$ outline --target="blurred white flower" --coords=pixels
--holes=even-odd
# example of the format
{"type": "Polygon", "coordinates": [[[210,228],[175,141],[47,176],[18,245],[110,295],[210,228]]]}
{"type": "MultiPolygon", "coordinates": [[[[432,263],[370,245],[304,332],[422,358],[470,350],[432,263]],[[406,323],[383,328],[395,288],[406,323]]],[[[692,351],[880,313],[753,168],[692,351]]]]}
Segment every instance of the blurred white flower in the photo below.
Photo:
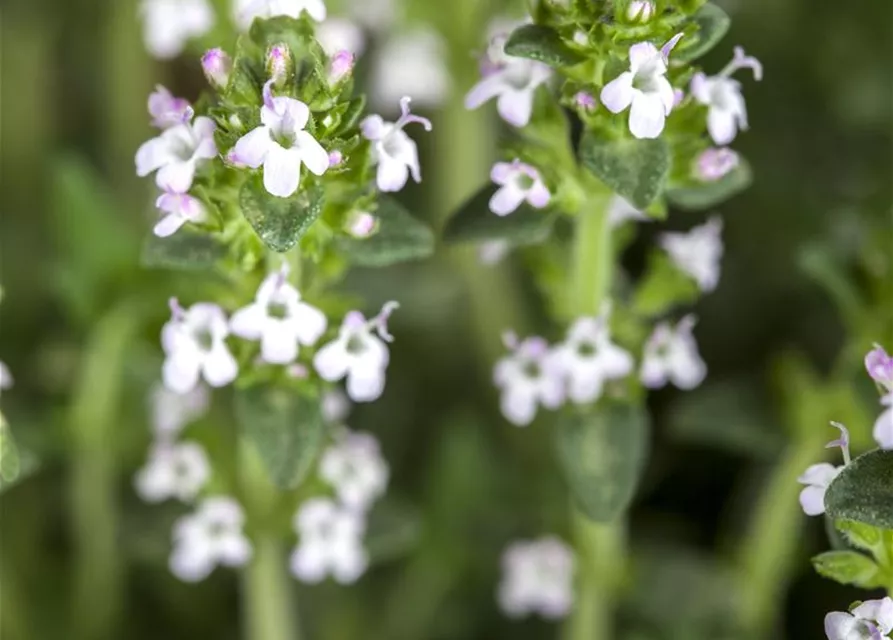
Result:
{"type": "Polygon", "coordinates": [[[217,152],[214,136],[216,125],[210,118],[199,116],[190,124],[186,123],[177,125],[164,130],[159,136],[148,141],[138,148],[135,158],[137,176],[144,177],[157,170],[156,182],[161,190],[184,194],[190,189],[197,166],[204,160],[216,158],[217,152]]]}
{"type": "Polygon", "coordinates": [[[205,451],[199,444],[192,442],[185,442],[173,444],[164,442],[153,446],[148,461],[138,472],[135,479],[135,487],[138,494],[145,501],[154,503],[173,498],[186,502],[193,501],[210,477],[210,465],[205,451]]]}
{"type": "Polygon", "coordinates": [[[446,48],[441,36],[434,29],[418,28],[407,32],[394,34],[385,40],[382,47],[376,54],[371,72],[370,97],[376,107],[383,110],[390,109],[402,96],[411,95],[415,104],[424,108],[435,108],[443,104],[449,94],[452,83],[446,61],[446,48]]]}
{"type": "Polygon", "coordinates": [[[174,97],[163,85],[157,85],[155,91],[149,96],[147,105],[149,113],[152,117],[151,126],[164,130],[175,126],[189,123],[194,115],[194,111],[187,99],[174,97]]]}
{"type": "Polygon", "coordinates": [[[695,280],[703,292],[714,291],[720,279],[721,261],[724,250],[722,239],[722,220],[715,216],[704,224],[693,228],[687,233],[663,233],[659,242],[676,266],[695,280]]]}
{"type": "Polygon", "coordinates": [[[805,472],[798,477],[797,482],[806,486],[800,493],[799,501],[805,514],[811,516],[821,515],[825,512],[824,497],[827,489],[830,484],[843,469],[843,466],[836,467],[828,463],[822,463],[809,466],[805,472]]]}
{"type": "Polygon", "coordinates": [[[388,466],[381,454],[378,441],[372,434],[344,430],[335,443],[324,451],[320,460],[320,476],[333,486],[341,503],[354,510],[366,511],[376,499],[382,496],[386,490],[389,474],[388,466]]]}
{"type": "Polygon", "coordinates": [[[294,526],[300,540],[291,557],[291,571],[299,580],[309,583],[319,583],[330,574],[338,583],[347,584],[355,582],[364,572],[368,564],[368,557],[362,543],[365,527],[363,514],[336,505],[333,501],[321,498],[312,498],[303,503],[294,518],[294,526]]]}
{"type": "Polygon", "coordinates": [[[504,216],[513,212],[525,201],[533,207],[539,209],[544,208],[550,202],[551,194],[544,183],[538,170],[532,166],[515,159],[511,163],[503,162],[496,162],[491,169],[491,180],[501,187],[493,195],[489,202],[489,209],[497,215],[504,216]]]}
{"type": "Polygon", "coordinates": [[[534,418],[539,404],[550,409],[557,409],[564,401],[565,397],[561,362],[542,337],[531,337],[519,342],[515,336],[509,333],[503,338],[511,353],[497,362],[494,369],[494,382],[501,391],[501,410],[505,418],[517,426],[528,426],[534,418]]]}
{"type": "Polygon", "coordinates": [[[730,77],[739,69],[750,68],[753,72],[756,81],[762,80],[762,64],[754,57],[746,56],[742,47],[735,47],[733,60],[716,76],[709,77],[701,72],[695,74],[691,82],[691,93],[698,102],[708,106],[707,126],[709,134],[717,145],[727,145],[733,141],[739,129],[746,130],[748,126],[745,102],[741,92],[741,84],[730,77]]]}
{"type": "Polygon", "coordinates": [[[568,379],[568,396],[575,403],[591,403],[601,396],[603,385],[606,380],[620,379],[630,374],[634,367],[634,360],[630,353],[611,342],[606,313],[599,317],[579,317],[570,328],[566,340],[555,348],[555,355],[568,379]]]}
{"type": "Polygon", "coordinates": [[[173,534],[174,545],[169,562],[171,572],[183,581],[196,582],[206,578],[217,565],[235,567],[244,565],[252,556],[251,542],[243,535],[244,515],[242,508],[234,499],[227,497],[212,497],[204,500],[195,512],[179,519],[174,525],[173,534]]]}
{"type": "Polygon", "coordinates": [[[864,601],[850,612],[831,612],[826,615],[824,623],[825,631],[828,640],[885,640],[893,630],[893,601],[889,596],[882,599],[864,601]]]}
{"type": "Polygon", "coordinates": [[[230,321],[231,330],[236,335],[246,339],[260,341],[262,360],[274,364],[289,364],[298,356],[298,344],[309,346],[315,344],[325,331],[327,324],[326,317],[322,312],[302,301],[296,288],[287,282],[288,268],[284,263],[282,269],[267,276],[259,288],[253,303],[235,312],[230,321]]]}
{"type": "Polygon", "coordinates": [[[363,31],[357,24],[349,20],[341,18],[329,18],[316,27],[316,37],[326,54],[331,56],[340,51],[347,51],[358,57],[364,52],[366,43],[363,31]]]}
{"type": "Polygon", "coordinates": [[[345,421],[351,411],[351,403],[349,399],[341,389],[336,387],[324,393],[322,397],[322,414],[325,421],[330,424],[339,424],[345,421]]]}
{"type": "Polygon", "coordinates": [[[173,58],[182,52],[188,40],[199,37],[211,30],[215,20],[213,10],[208,0],[143,0],[138,7],[143,21],[143,34],[146,48],[152,56],[162,59],[173,58]]]}
{"type": "Polygon", "coordinates": [[[314,366],[321,377],[331,382],[347,377],[347,393],[354,402],[370,402],[376,400],[382,393],[385,383],[385,373],[390,358],[386,342],[390,342],[393,338],[387,331],[387,321],[390,315],[398,306],[394,301],[385,304],[380,313],[375,317],[367,321],[363,314],[357,311],[351,311],[345,317],[336,339],[322,347],[314,356],[314,366]]]}
{"type": "Polygon", "coordinates": [[[421,175],[417,145],[403,130],[408,123],[420,123],[426,131],[431,131],[432,125],[428,119],[410,113],[410,97],[405,96],[400,100],[401,116],[396,122],[387,122],[379,115],[371,115],[365,118],[360,125],[363,136],[372,143],[373,160],[378,166],[376,181],[380,190],[384,192],[399,192],[405,185],[410,175],[416,183],[421,182],[421,175]]]}
{"type": "Polygon", "coordinates": [[[326,7],[323,0],[234,0],[233,9],[233,15],[236,25],[243,30],[248,30],[255,18],[267,19],[279,16],[287,16],[293,18],[299,18],[302,12],[306,12],[310,18],[318,22],[326,20],[326,7]]]}
{"type": "Polygon", "coordinates": [[[504,613],[514,619],[535,613],[549,619],[556,619],[566,616],[574,603],[573,583],[574,559],[572,550],[558,538],[551,536],[531,541],[518,541],[508,547],[502,556],[502,578],[498,588],[497,599],[504,613]]]}
{"type": "Polygon", "coordinates": [[[7,390],[13,387],[14,383],[14,379],[8,367],[4,362],[0,361],[0,390],[7,390]]]}
{"type": "Polygon", "coordinates": [[[176,437],[186,425],[200,418],[206,413],[210,403],[210,394],[208,388],[200,384],[184,394],[172,391],[162,384],[156,384],[150,392],[150,415],[152,428],[156,438],[169,441],[176,437]]]}
{"type": "Polygon", "coordinates": [[[644,222],[651,220],[648,216],[632,205],[629,201],[618,195],[614,195],[610,202],[608,211],[609,223],[612,227],[617,227],[629,221],[644,222]]]}
{"type": "Polygon", "coordinates": [[[695,388],[705,379],[707,371],[706,365],[700,356],[693,334],[696,319],[694,315],[688,314],[674,328],[667,322],[658,323],[645,345],[640,373],[641,382],[648,388],[660,388],[671,382],[678,388],[688,390],[695,388]]]}
{"type": "Polygon", "coordinates": [[[195,223],[201,223],[207,221],[207,212],[201,201],[196,198],[185,193],[179,193],[168,191],[159,196],[156,201],[156,208],[165,214],[156,224],[153,229],[153,233],[159,237],[168,237],[177,231],[188,222],[195,223]]]}
{"type": "Polygon", "coordinates": [[[238,364],[227,347],[225,339],[230,334],[226,317],[221,307],[211,303],[198,303],[187,309],[180,307],[176,299],[171,299],[172,319],[164,325],[162,332],[162,345],[166,356],[163,368],[163,380],[166,387],[177,393],[187,393],[197,386],[200,374],[211,387],[222,387],[233,381],[238,373],[238,364]]]}

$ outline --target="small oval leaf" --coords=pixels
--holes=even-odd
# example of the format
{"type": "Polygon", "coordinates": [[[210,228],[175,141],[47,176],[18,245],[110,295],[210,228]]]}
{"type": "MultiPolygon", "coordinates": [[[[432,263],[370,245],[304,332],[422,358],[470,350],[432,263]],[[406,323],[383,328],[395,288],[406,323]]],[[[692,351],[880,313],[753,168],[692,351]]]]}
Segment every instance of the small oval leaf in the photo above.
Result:
{"type": "Polygon", "coordinates": [[[170,237],[162,238],[152,235],[146,238],[143,244],[141,256],[141,262],[143,266],[151,268],[162,268],[188,270],[204,270],[213,267],[216,262],[226,256],[227,250],[225,246],[210,234],[185,227],[170,237]]]}
{"type": "Polygon", "coordinates": [[[829,551],[816,556],[811,560],[816,572],[825,577],[842,584],[849,584],[865,588],[874,588],[882,585],[881,573],[875,562],[866,555],[853,551],[829,551]]]}
{"type": "Polygon", "coordinates": [[[504,47],[505,53],[511,56],[526,58],[541,62],[553,67],[573,66],[585,60],[582,55],[570,49],[562,40],[559,34],[553,29],[542,25],[526,24],[514,30],[510,35],[504,47]]]}
{"type": "Polygon", "coordinates": [[[610,522],[627,509],[634,495],[647,453],[649,426],[648,414],[639,406],[613,404],[595,409],[592,413],[569,416],[559,421],[555,432],[557,452],[560,466],[574,498],[583,513],[593,521],[610,522]]]}
{"type": "Polygon", "coordinates": [[[729,16],[720,8],[716,5],[707,3],[700,7],[692,18],[697,26],[697,33],[690,39],[684,38],[680,46],[673,53],[670,59],[684,63],[690,62],[705,54],[721,40],[729,30],[731,23],[729,16]],[[686,40],[693,42],[690,46],[686,46],[686,40]]]}
{"type": "Polygon", "coordinates": [[[597,177],[613,190],[639,209],[644,210],[662,194],[670,168],[671,156],[666,140],[660,139],[633,139],[609,140],[587,133],[583,138],[580,145],[580,158],[582,163],[597,177]]]}
{"type": "Polygon", "coordinates": [[[383,267],[402,262],[424,258],[433,254],[435,241],[433,232],[428,226],[414,217],[393,198],[382,196],[376,214],[378,228],[374,234],[366,238],[343,238],[340,242],[346,256],[353,265],[368,267],[383,267]]]}
{"type": "Polygon", "coordinates": [[[874,450],[857,458],[843,469],[830,485],[825,495],[825,507],[828,514],[835,519],[850,520],[885,529],[893,529],[893,451],[874,450]]]}
{"type": "Polygon", "coordinates": [[[739,165],[723,177],[713,182],[705,182],[669,188],[666,192],[666,197],[671,204],[681,209],[693,211],[698,211],[708,209],[720,204],[736,195],[750,186],[752,182],[752,172],[749,164],[742,158],[739,165]]]}
{"type": "Polygon", "coordinates": [[[497,216],[489,209],[489,202],[498,187],[494,185],[487,185],[467,201],[449,220],[444,231],[444,240],[451,243],[476,242],[503,240],[514,246],[521,246],[541,243],[550,235],[555,217],[550,212],[532,207],[524,202],[512,213],[505,216],[497,216]]]}
{"type": "Polygon", "coordinates": [[[283,490],[297,487],[305,478],[322,448],[325,432],[319,399],[301,395],[293,390],[259,386],[237,391],[235,401],[236,414],[243,433],[255,444],[272,482],[283,490]]]}
{"type": "Polygon", "coordinates": [[[268,193],[263,184],[262,178],[259,173],[245,181],[240,190],[239,199],[243,214],[261,239],[271,250],[284,253],[294,246],[321,214],[323,202],[323,191],[317,184],[307,188],[302,185],[296,193],[288,198],[279,198],[268,193]]]}

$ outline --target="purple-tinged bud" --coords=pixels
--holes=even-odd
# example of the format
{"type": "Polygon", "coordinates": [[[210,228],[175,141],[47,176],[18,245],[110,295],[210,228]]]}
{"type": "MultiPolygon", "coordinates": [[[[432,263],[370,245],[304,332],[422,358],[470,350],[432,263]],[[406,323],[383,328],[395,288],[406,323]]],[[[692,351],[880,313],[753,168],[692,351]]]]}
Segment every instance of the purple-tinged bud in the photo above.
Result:
{"type": "Polygon", "coordinates": [[[329,164],[329,168],[336,167],[342,163],[344,159],[342,152],[338,150],[332,150],[328,156],[329,164]]]}
{"type": "Polygon", "coordinates": [[[701,181],[708,182],[714,182],[722,178],[734,169],[740,164],[740,156],[730,148],[724,147],[722,148],[710,148],[701,153],[696,162],[696,172],[697,176],[701,181]]]}
{"type": "Polygon", "coordinates": [[[650,21],[654,16],[656,9],[654,3],[648,0],[632,0],[627,6],[626,15],[626,19],[631,22],[640,24],[644,24],[650,21]]]}
{"type": "Polygon", "coordinates": [[[682,103],[685,98],[685,93],[682,89],[674,88],[674,96],[673,107],[676,108],[682,103]]]}
{"type": "Polygon", "coordinates": [[[357,212],[354,216],[347,228],[348,233],[354,237],[359,238],[365,238],[371,235],[376,229],[378,222],[374,216],[367,212],[357,212]]]}
{"type": "Polygon", "coordinates": [[[292,378],[301,380],[309,378],[309,373],[308,368],[304,365],[295,363],[291,365],[286,368],[286,372],[288,376],[292,378]]]}
{"type": "Polygon", "coordinates": [[[280,87],[285,84],[293,70],[293,64],[291,54],[287,45],[280,43],[270,47],[267,53],[266,62],[266,70],[275,87],[280,87]]]}
{"type": "Polygon", "coordinates": [[[215,88],[222,89],[227,86],[232,69],[232,60],[228,54],[220,48],[215,48],[207,51],[202,57],[201,61],[203,70],[208,81],[215,88]]]}
{"type": "Polygon", "coordinates": [[[883,388],[888,392],[893,392],[893,357],[886,352],[884,348],[876,344],[872,350],[865,357],[865,367],[870,377],[883,388]]]}
{"type": "Polygon", "coordinates": [[[575,95],[574,100],[578,107],[586,111],[591,111],[595,109],[597,104],[594,96],[588,92],[580,91],[575,95]]]}
{"type": "Polygon", "coordinates": [[[346,50],[340,50],[333,55],[330,62],[328,78],[331,85],[336,85],[348,77],[352,72],[354,65],[354,57],[352,53],[346,50]]]}

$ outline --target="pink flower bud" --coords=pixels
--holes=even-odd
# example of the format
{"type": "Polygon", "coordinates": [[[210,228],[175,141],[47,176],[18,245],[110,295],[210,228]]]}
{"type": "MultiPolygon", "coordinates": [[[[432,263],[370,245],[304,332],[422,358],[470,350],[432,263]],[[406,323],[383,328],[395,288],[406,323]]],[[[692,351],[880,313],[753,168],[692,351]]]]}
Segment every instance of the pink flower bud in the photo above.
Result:
{"type": "Polygon", "coordinates": [[[202,57],[201,61],[203,70],[209,83],[216,88],[222,89],[227,86],[232,67],[232,60],[226,52],[219,48],[215,48],[207,51],[202,57]]]}
{"type": "Polygon", "coordinates": [[[348,232],[353,236],[359,238],[365,238],[372,234],[377,225],[377,219],[372,215],[366,212],[360,212],[355,215],[348,228],[348,232]]]}
{"type": "Polygon", "coordinates": [[[287,80],[292,70],[293,66],[292,60],[289,48],[284,44],[280,43],[272,46],[267,53],[266,64],[266,69],[274,85],[278,87],[282,86],[287,80]]]}
{"type": "Polygon", "coordinates": [[[584,110],[589,111],[596,109],[596,100],[591,94],[583,91],[580,91],[575,95],[574,100],[578,107],[584,110]]]}
{"type": "Polygon", "coordinates": [[[353,54],[346,50],[340,50],[334,54],[331,60],[329,70],[329,80],[330,84],[334,85],[340,82],[350,75],[354,66],[354,58],[353,54]]]}
{"type": "Polygon", "coordinates": [[[344,160],[342,152],[338,150],[334,150],[329,153],[329,167],[335,167],[341,164],[344,160]]]}
{"type": "Polygon", "coordinates": [[[714,182],[722,178],[739,165],[740,161],[740,156],[730,148],[724,147],[722,148],[710,148],[704,151],[697,160],[696,167],[697,177],[703,181],[708,182],[714,182]]]}

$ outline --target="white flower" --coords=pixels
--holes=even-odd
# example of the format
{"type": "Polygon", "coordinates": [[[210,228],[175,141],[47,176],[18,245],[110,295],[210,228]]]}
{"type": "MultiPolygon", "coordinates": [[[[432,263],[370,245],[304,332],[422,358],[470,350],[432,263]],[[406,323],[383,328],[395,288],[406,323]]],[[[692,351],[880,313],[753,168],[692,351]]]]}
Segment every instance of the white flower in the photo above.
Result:
{"type": "Polygon", "coordinates": [[[163,382],[170,390],[181,393],[190,392],[198,383],[200,374],[211,387],[222,387],[233,381],[238,373],[238,367],[225,342],[229,332],[226,316],[220,307],[211,303],[198,303],[186,310],[180,307],[175,299],[171,299],[172,318],[162,329],[162,344],[166,357],[163,367],[163,382]]]}
{"type": "Polygon", "coordinates": [[[300,537],[300,543],[291,556],[291,571],[299,580],[309,583],[320,583],[328,574],[341,584],[354,583],[368,567],[368,556],[362,544],[365,524],[362,514],[338,506],[331,500],[315,498],[306,501],[295,515],[294,526],[300,537]]]}
{"type": "Polygon", "coordinates": [[[320,461],[320,476],[333,486],[341,503],[353,510],[366,511],[376,499],[383,495],[387,486],[389,471],[388,466],[381,454],[378,441],[372,434],[344,430],[335,444],[325,450],[320,461]]]}
{"type": "Polygon", "coordinates": [[[147,105],[148,111],[152,118],[151,125],[163,130],[179,125],[188,123],[193,119],[194,111],[186,99],[174,97],[164,86],[157,85],[155,91],[149,96],[147,105]]]}
{"type": "Polygon", "coordinates": [[[200,161],[214,158],[218,154],[213,135],[217,125],[208,117],[197,117],[192,124],[180,124],[164,130],[161,135],[146,142],[138,150],[135,158],[137,175],[143,177],[157,170],[156,182],[162,190],[185,194],[191,186],[197,166],[200,161]]]}
{"type": "Polygon", "coordinates": [[[881,398],[881,404],[887,407],[880,415],[875,422],[873,429],[873,436],[880,448],[887,450],[893,449],[893,392],[881,398]]]}
{"type": "Polygon", "coordinates": [[[490,210],[497,215],[504,216],[513,212],[526,200],[531,206],[540,209],[548,205],[551,195],[544,183],[539,173],[534,167],[515,159],[512,163],[500,162],[495,163],[491,170],[491,180],[501,186],[490,199],[489,204],[490,210]]]}
{"type": "Polygon", "coordinates": [[[479,262],[484,265],[489,266],[497,264],[510,252],[511,246],[509,242],[501,239],[484,242],[480,245],[477,252],[479,262]]]}
{"type": "Polygon", "coordinates": [[[4,362],[0,361],[0,390],[7,390],[13,387],[14,383],[13,377],[8,367],[4,362]]]}
{"type": "Polygon", "coordinates": [[[144,467],[140,469],[135,478],[135,489],[143,500],[154,503],[173,498],[186,502],[193,500],[204,486],[210,475],[210,466],[204,449],[194,441],[174,444],[164,443],[154,446],[144,467]]]}
{"type": "Polygon", "coordinates": [[[536,612],[547,619],[556,619],[566,616],[574,602],[573,583],[574,559],[572,550],[558,538],[549,536],[538,540],[515,542],[507,548],[502,557],[502,578],[498,588],[497,600],[504,613],[514,619],[536,612]]]}
{"type": "Polygon", "coordinates": [[[808,467],[805,472],[798,477],[797,482],[807,486],[801,491],[799,499],[801,506],[805,514],[811,516],[824,514],[824,497],[827,489],[830,484],[842,470],[843,466],[836,467],[828,463],[820,463],[808,467]]]}
{"type": "Polygon", "coordinates": [[[519,342],[513,334],[507,334],[503,339],[512,353],[498,361],[494,369],[494,381],[497,387],[501,389],[501,410],[505,418],[517,426],[526,426],[531,423],[540,404],[549,409],[556,409],[564,402],[563,373],[560,361],[544,339],[539,337],[531,337],[519,342]]]}
{"type": "Polygon", "coordinates": [[[568,380],[568,396],[574,402],[580,404],[593,402],[601,396],[603,385],[606,380],[620,379],[630,374],[634,367],[634,360],[630,353],[611,342],[606,315],[599,317],[582,317],[576,320],[569,330],[566,340],[555,348],[555,354],[568,380]]]}
{"type": "Polygon", "coordinates": [[[893,601],[889,596],[882,599],[864,601],[850,613],[842,612],[832,612],[827,614],[824,622],[825,632],[828,640],[885,640],[893,630],[893,601]]]}
{"type": "Polygon", "coordinates": [[[329,154],[310,133],[304,130],[310,116],[309,108],[304,102],[288,97],[272,97],[271,82],[267,82],[264,87],[264,104],[261,108],[261,125],[239,139],[234,148],[235,161],[255,169],[263,165],[264,186],[270,194],[283,198],[291,196],[298,188],[302,162],[314,175],[321,176],[329,167],[329,154]]]}
{"type": "Polygon", "coordinates": [[[675,99],[674,90],[665,76],[667,69],[667,60],[670,52],[682,35],[677,33],[660,51],[651,42],[642,42],[634,45],[629,49],[630,68],[605,86],[601,92],[601,102],[612,112],[616,114],[630,108],[629,127],[632,135],[637,138],[657,138],[664,129],[665,120],[673,108],[675,99]]]}
{"type": "Polygon", "coordinates": [[[240,505],[232,498],[219,496],[205,499],[195,512],[176,520],[173,531],[174,546],[169,561],[170,570],[182,581],[197,582],[207,577],[217,565],[236,567],[244,565],[251,558],[252,550],[250,542],[243,534],[244,514],[240,505]]]}
{"type": "Polygon", "coordinates": [[[488,48],[485,62],[482,66],[483,77],[468,93],[465,98],[465,108],[474,110],[493,98],[497,98],[497,111],[504,120],[515,127],[523,127],[529,123],[532,112],[535,90],[551,76],[551,69],[545,64],[525,58],[510,56],[503,51],[508,35],[500,34],[493,38],[488,48]]]}
{"type": "Polygon", "coordinates": [[[705,379],[707,371],[706,365],[701,358],[692,332],[696,321],[695,315],[687,315],[673,328],[668,322],[661,322],[655,328],[645,345],[640,373],[641,382],[648,388],[660,388],[671,382],[678,388],[688,390],[695,388],[705,379]]]}
{"type": "Polygon", "coordinates": [[[168,191],[159,196],[156,202],[156,207],[165,214],[154,227],[153,232],[157,237],[167,237],[173,234],[188,222],[201,223],[207,221],[207,212],[201,201],[186,193],[179,193],[168,191]]]}
{"type": "Polygon", "coordinates": [[[347,51],[358,57],[365,51],[365,37],[361,28],[350,20],[339,18],[329,18],[316,27],[316,37],[326,54],[331,56],[340,51],[347,51]]]}
{"type": "Polygon", "coordinates": [[[385,373],[390,358],[386,343],[393,339],[387,331],[387,320],[392,311],[398,307],[397,302],[386,303],[379,315],[367,321],[361,312],[351,311],[345,317],[336,339],[322,347],[315,356],[313,364],[322,379],[333,382],[347,377],[347,393],[354,402],[370,402],[376,400],[383,391],[385,383],[385,373]],[[373,330],[379,334],[373,336],[373,330]]]}
{"type": "Polygon", "coordinates": [[[210,403],[210,395],[208,389],[203,385],[198,385],[186,393],[175,393],[162,384],[157,384],[152,389],[149,400],[150,415],[152,428],[157,439],[169,440],[177,436],[186,425],[200,418],[206,413],[210,403]]]}
{"type": "Polygon", "coordinates": [[[350,401],[344,392],[339,388],[334,388],[324,393],[322,397],[322,414],[325,421],[330,424],[340,424],[347,418],[351,410],[351,405],[350,401]]]}
{"type": "Polygon", "coordinates": [[[722,148],[710,148],[701,153],[696,162],[696,174],[699,179],[705,182],[716,182],[740,165],[740,157],[735,151],[726,147],[722,148]]]}
{"type": "Polygon", "coordinates": [[[611,200],[608,211],[609,223],[612,227],[617,227],[629,221],[643,222],[651,219],[648,216],[634,206],[625,199],[618,195],[614,195],[611,200]]]}
{"type": "Polygon", "coordinates": [[[433,29],[417,28],[410,31],[389,36],[374,59],[371,74],[370,96],[373,104],[382,109],[391,108],[402,96],[411,95],[415,104],[431,108],[440,106],[449,95],[452,83],[446,61],[446,49],[442,37],[433,29]]]}
{"type": "Polygon", "coordinates": [[[378,164],[376,181],[379,189],[384,192],[393,192],[401,190],[405,185],[410,174],[417,183],[421,181],[421,176],[417,145],[403,130],[406,125],[414,122],[422,124],[426,131],[431,131],[432,127],[428,119],[410,113],[410,97],[404,96],[400,101],[401,115],[396,122],[388,122],[378,115],[372,115],[365,118],[360,125],[363,136],[372,143],[373,161],[378,164]]]}
{"type": "Polygon", "coordinates": [[[327,324],[325,314],[301,300],[299,292],[286,281],[288,270],[284,264],[280,271],[267,276],[259,288],[254,302],[234,313],[230,322],[231,331],[241,338],[261,341],[261,356],[265,362],[276,364],[289,364],[298,356],[298,343],[307,346],[313,346],[325,331],[327,324]]]}
{"type": "Polygon", "coordinates": [[[314,20],[318,22],[325,21],[327,12],[324,0],[234,0],[234,20],[241,30],[248,30],[255,18],[267,19],[279,16],[286,16],[298,19],[304,10],[314,20]]]}
{"type": "Polygon", "coordinates": [[[199,37],[210,31],[215,19],[212,7],[207,0],[141,0],[140,11],[144,23],[143,34],[146,48],[153,57],[164,59],[173,58],[182,52],[188,40],[199,37]]]}
{"type": "Polygon", "coordinates": [[[721,237],[722,227],[722,220],[714,216],[707,223],[693,228],[687,233],[666,233],[661,236],[660,243],[677,267],[695,280],[703,292],[714,291],[719,282],[721,261],[724,249],[721,237]]]}
{"type": "Polygon", "coordinates": [[[736,46],[733,60],[716,76],[709,77],[698,71],[691,80],[691,93],[698,102],[708,106],[707,126],[709,134],[717,145],[726,145],[732,142],[736,136],[738,129],[744,130],[748,128],[746,108],[740,83],[730,77],[735,71],[745,68],[752,69],[755,80],[762,80],[762,66],[756,58],[745,55],[743,48],[736,46]]]}

